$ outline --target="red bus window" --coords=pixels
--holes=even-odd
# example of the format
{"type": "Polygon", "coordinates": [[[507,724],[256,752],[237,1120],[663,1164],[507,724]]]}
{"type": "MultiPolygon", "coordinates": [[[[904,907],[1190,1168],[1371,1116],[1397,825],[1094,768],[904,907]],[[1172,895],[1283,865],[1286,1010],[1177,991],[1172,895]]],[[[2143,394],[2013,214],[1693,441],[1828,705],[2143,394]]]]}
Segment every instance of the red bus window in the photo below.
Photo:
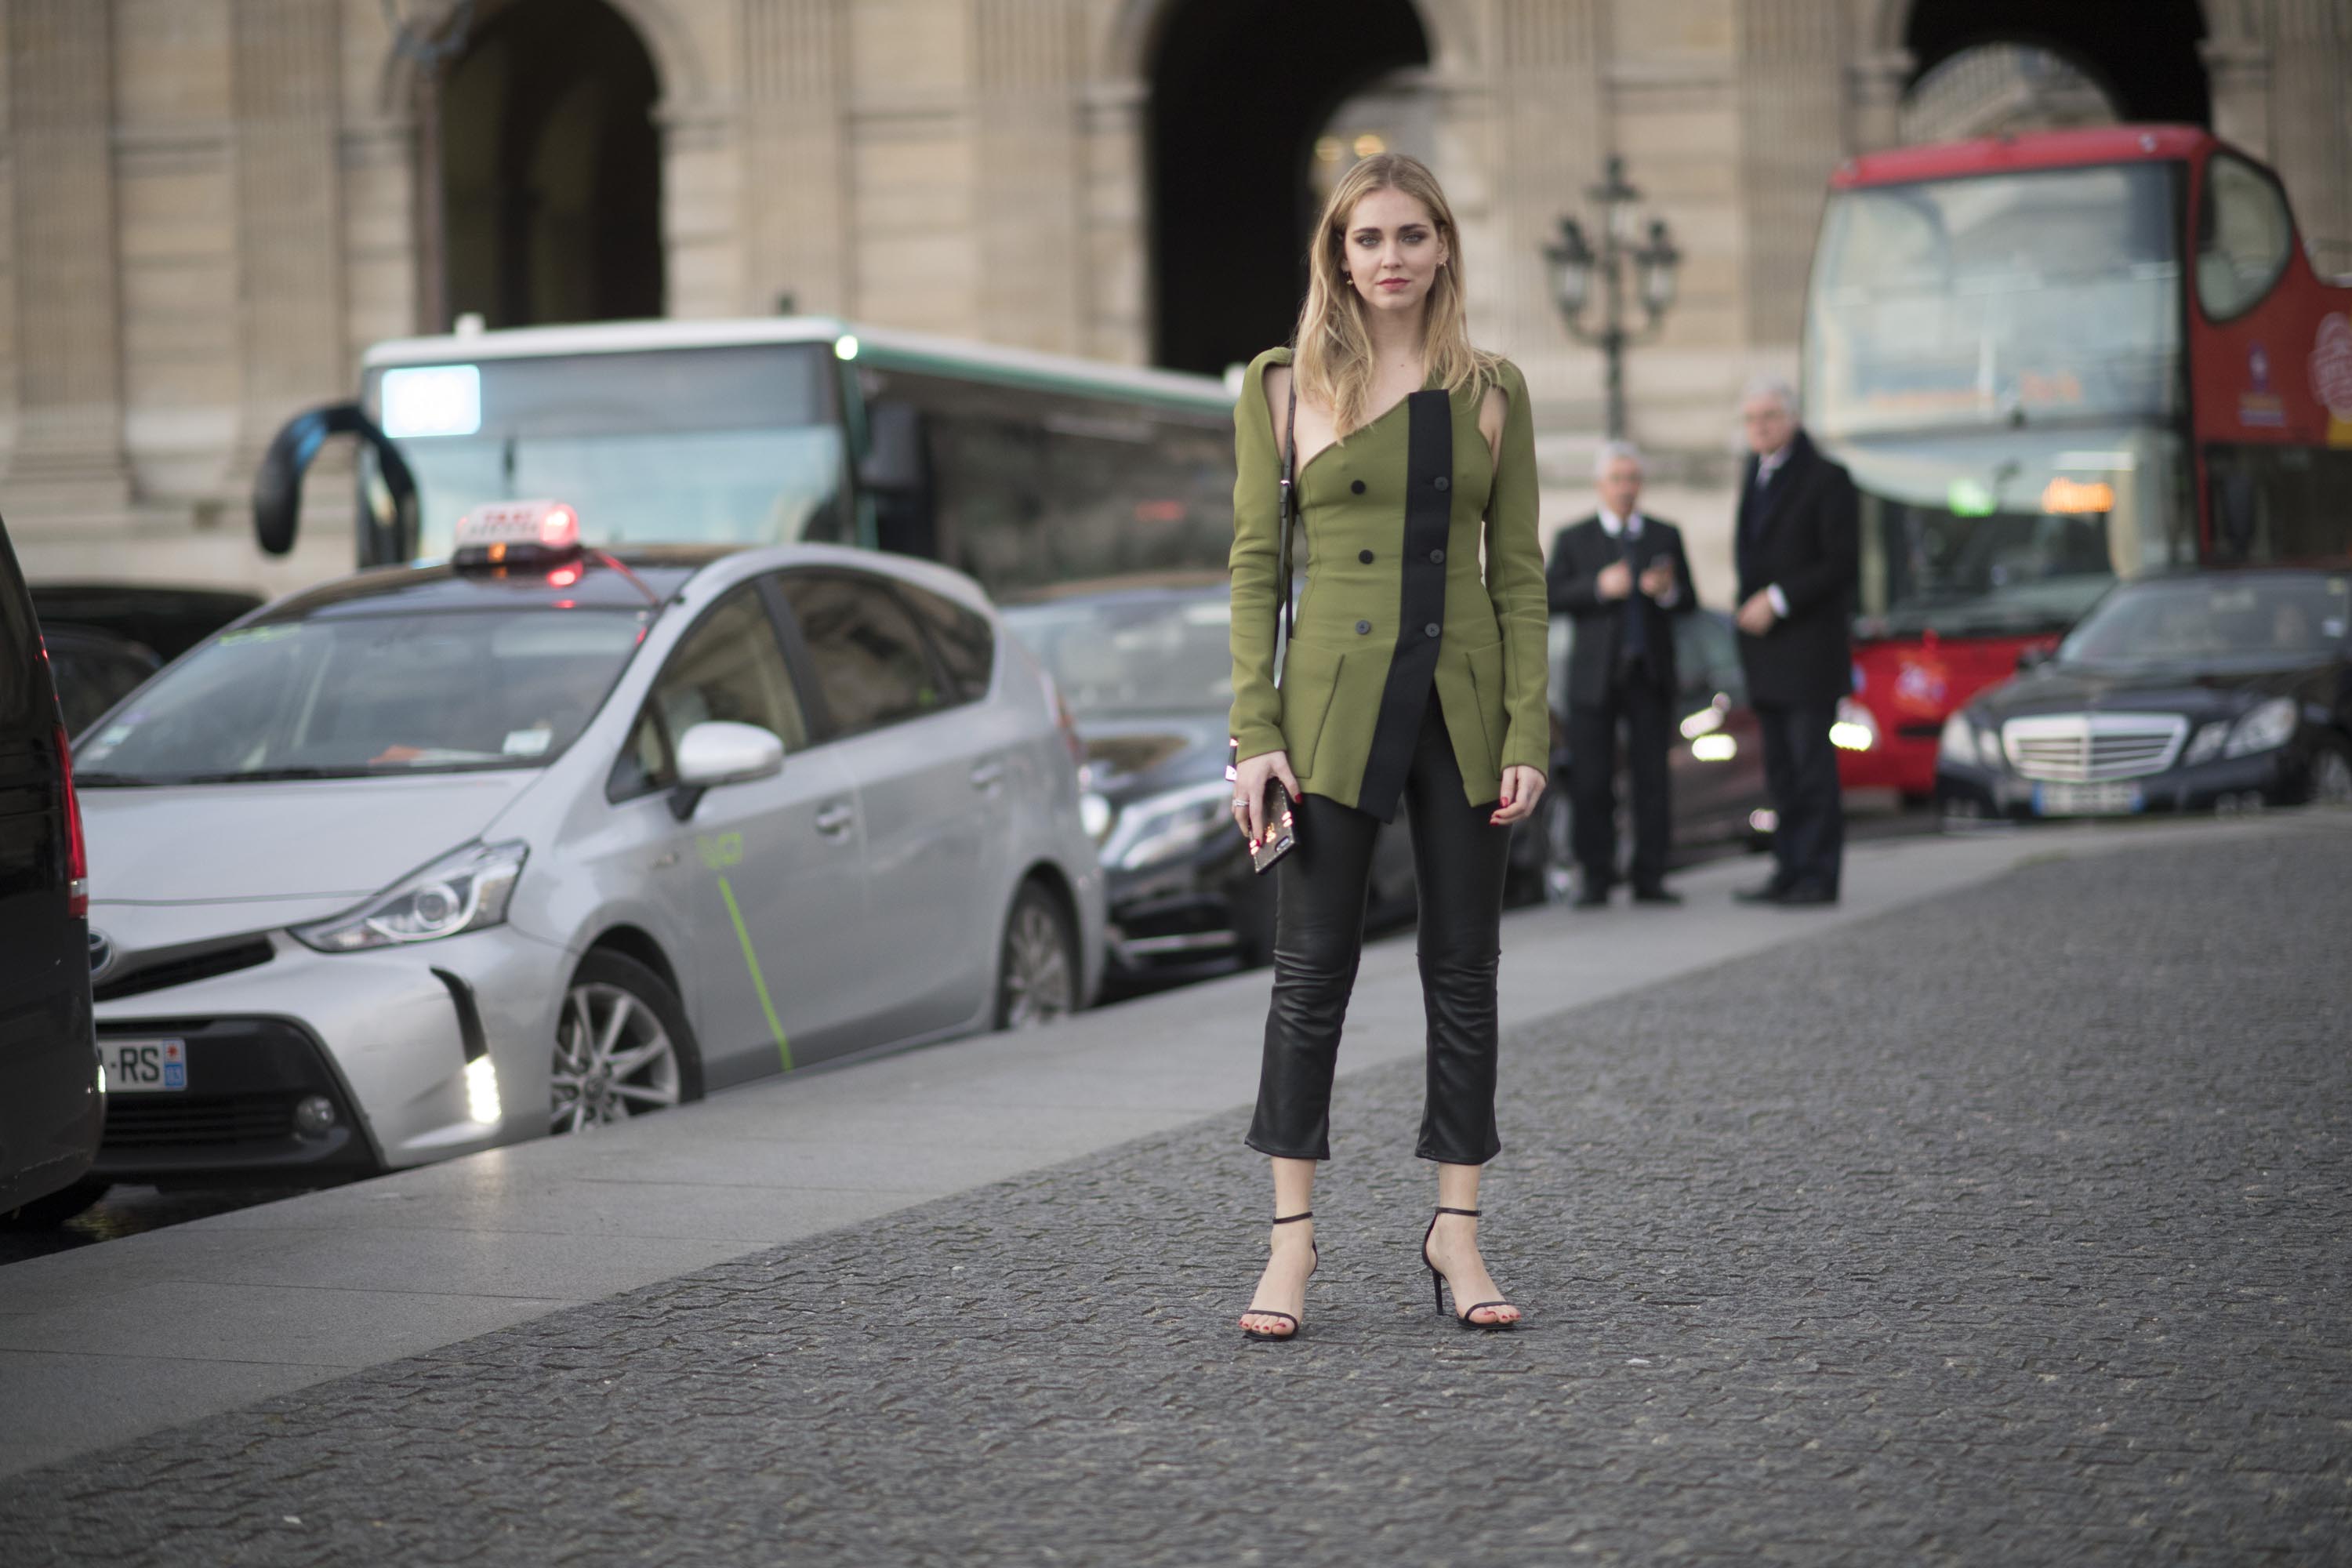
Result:
{"type": "Polygon", "coordinates": [[[2267,295],[2284,269],[2294,239],[2286,199],[2270,177],[2252,165],[2222,152],[2210,157],[2198,217],[2195,283],[2200,302],[2208,319],[2220,321],[2242,314],[2267,295]]]}

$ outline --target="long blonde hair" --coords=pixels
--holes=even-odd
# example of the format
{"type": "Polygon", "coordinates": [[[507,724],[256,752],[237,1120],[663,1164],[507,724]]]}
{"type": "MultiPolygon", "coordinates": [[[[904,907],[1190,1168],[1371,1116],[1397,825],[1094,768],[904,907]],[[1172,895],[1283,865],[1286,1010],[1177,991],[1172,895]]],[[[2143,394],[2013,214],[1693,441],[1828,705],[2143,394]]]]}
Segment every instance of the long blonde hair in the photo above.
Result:
{"type": "Polygon", "coordinates": [[[1365,305],[1349,279],[1343,254],[1348,223],[1359,201],[1374,191],[1391,188],[1418,201],[1428,210],[1449,254],[1426,295],[1423,352],[1425,379],[1433,376],[1448,393],[1482,389],[1496,380],[1499,357],[1474,347],[1468,337],[1465,307],[1462,237],[1438,182],[1425,164],[1404,153],[1384,153],[1361,160],[1337,182],[1318,225],[1310,254],[1310,283],[1295,337],[1295,372],[1299,395],[1331,409],[1338,435],[1343,437],[1363,424],[1373,380],[1373,350],[1364,318],[1365,305]]]}

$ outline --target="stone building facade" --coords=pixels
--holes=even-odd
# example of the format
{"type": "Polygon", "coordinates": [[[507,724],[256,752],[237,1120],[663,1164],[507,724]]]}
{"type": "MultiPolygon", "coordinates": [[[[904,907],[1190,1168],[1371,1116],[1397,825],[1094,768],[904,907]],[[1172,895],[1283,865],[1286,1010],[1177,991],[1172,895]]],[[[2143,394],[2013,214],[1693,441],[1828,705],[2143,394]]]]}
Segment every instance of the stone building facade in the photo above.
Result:
{"type": "Polygon", "coordinates": [[[1556,522],[1569,515],[1601,417],[1599,364],[1562,331],[1539,252],[1613,151],[1682,248],[1680,301],[1627,370],[1633,433],[1660,456],[1658,510],[1697,525],[1703,584],[1720,597],[1727,570],[1730,399],[1749,373],[1793,370],[1804,282],[1825,179],[1841,158],[1916,132],[2033,121],[2036,80],[2053,117],[2200,118],[2279,168],[2322,269],[2352,272],[2352,0],[0,0],[0,510],[36,575],[222,581],[279,588],[347,565],[331,482],[298,556],[266,563],[251,545],[246,507],[256,455],[289,411],[349,391],[365,344],[443,323],[476,292],[498,323],[637,298],[681,318],[810,311],[1118,361],[1216,364],[1281,335],[1313,159],[1379,140],[1428,155],[1458,205],[1478,335],[1522,363],[1537,396],[1556,522]],[[498,258],[598,255],[641,241],[611,289],[565,290],[498,258]],[[629,60],[548,86],[546,62],[594,24],[629,60]],[[1981,50],[2052,37],[2052,17],[2081,13],[2057,28],[2064,71],[2006,71],[1981,50]],[[626,160],[610,128],[647,138],[635,212],[598,195],[626,160]],[[530,179],[537,239],[496,227],[530,179]],[[509,60],[483,64],[507,28],[509,60]]]}

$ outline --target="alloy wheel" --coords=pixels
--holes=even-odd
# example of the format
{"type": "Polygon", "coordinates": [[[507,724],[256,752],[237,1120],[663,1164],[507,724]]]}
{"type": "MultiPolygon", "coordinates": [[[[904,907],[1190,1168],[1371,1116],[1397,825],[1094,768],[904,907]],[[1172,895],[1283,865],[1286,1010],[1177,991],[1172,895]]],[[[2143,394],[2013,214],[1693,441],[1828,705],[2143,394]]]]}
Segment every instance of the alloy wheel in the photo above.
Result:
{"type": "Polygon", "coordinates": [[[1004,1026],[1008,1028],[1036,1027],[1067,1016],[1074,1008],[1075,983],[1068,946],[1059,919],[1041,897],[1022,899],[1007,936],[1003,974],[1004,1026]]]}
{"type": "Polygon", "coordinates": [[[552,1132],[583,1131],[678,1104],[680,1098],[680,1068],[677,1049],[662,1022],[646,1003],[620,985],[593,981],[575,984],[567,993],[557,1029],[551,1081],[552,1132]]]}

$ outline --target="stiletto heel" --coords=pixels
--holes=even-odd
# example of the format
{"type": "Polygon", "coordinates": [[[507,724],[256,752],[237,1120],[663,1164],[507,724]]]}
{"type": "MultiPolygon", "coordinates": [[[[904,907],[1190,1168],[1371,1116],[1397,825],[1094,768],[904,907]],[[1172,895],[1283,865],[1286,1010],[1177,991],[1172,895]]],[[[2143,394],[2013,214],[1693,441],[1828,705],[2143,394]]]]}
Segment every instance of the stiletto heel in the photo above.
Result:
{"type": "MultiPolygon", "coordinates": [[[[1444,1207],[1441,1205],[1436,1210],[1424,1235],[1422,1249],[1423,1261],[1432,1274],[1436,1310],[1445,1315],[1444,1293],[1448,1281],[1429,1256],[1428,1246],[1439,1216],[1449,1215],[1475,1218],[1480,1216],[1480,1210],[1444,1207]]],[[[1462,1328],[1491,1331],[1513,1329],[1520,1320],[1517,1318],[1481,1321],[1470,1315],[1479,1310],[1491,1308],[1515,1308],[1514,1304],[1503,1300],[1474,1303],[1465,1310],[1452,1314],[1462,1328]]]]}
{"type": "MultiPolygon", "coordinates": [[[[1302,1331],[1302,1325],[1298,1318],[1287,1312],[1267,1310],[1251,1309],[1244,1311],[1244,1317],[1280,1318],[1291,1324],[1288,1331],[1276,1331],[1244,1327],[1242,1331],[1246,1338],[1267,1341],[1286,1341],[1297,1338],[1302,1331]]],[[[1286,1216],[1276,1216],[1271,1223],[1278,1226],[1312,1218],[1312,1210],[1286,1216]]],[[[1308,1275],[1309,1280],[1319,1268],[1319,1247],[1310,1239],[1310,1251],[1313,1258],[1308,1275]]]]}

